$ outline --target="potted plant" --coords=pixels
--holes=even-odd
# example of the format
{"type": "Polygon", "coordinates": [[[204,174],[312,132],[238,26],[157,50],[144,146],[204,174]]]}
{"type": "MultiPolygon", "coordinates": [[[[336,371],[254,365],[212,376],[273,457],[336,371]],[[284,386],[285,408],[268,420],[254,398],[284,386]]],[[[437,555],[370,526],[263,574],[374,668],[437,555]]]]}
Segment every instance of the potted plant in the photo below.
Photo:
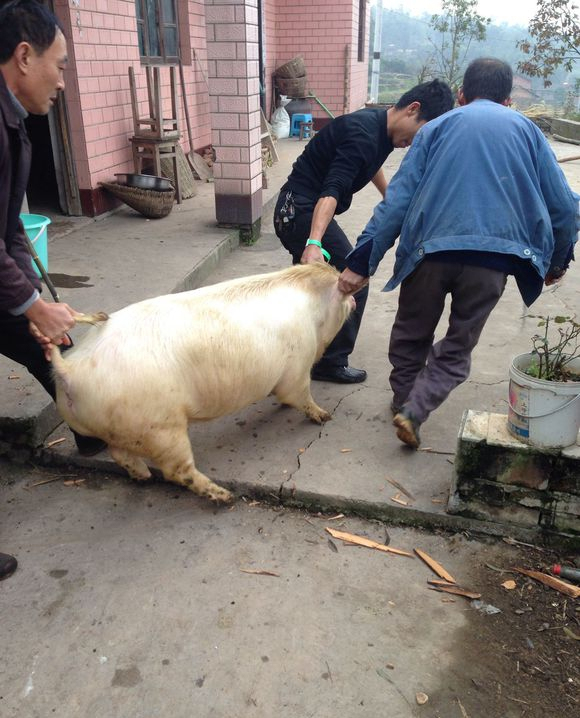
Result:
{"type": "Polygon", "coordinates": [[[532,351],[515,357],[510,368],[508,427],[510,433],[526,443],[545,448],[562,448],[576,443],[580,426],[580,323],[570,316],[536,316],[541,331],[532,336],[532,351]]]}

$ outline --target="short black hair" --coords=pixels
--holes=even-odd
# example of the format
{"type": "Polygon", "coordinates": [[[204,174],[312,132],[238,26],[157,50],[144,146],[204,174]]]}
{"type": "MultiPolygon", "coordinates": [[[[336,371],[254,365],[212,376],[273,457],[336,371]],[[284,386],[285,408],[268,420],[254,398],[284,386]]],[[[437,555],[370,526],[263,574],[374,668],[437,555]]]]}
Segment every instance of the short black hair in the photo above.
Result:
{"type": "Polygon", "coordinates": [[[420,120],[429,121],[447,112],[453,108],[454,102],[453,94],[449,86],[444,82],[438,79],[420,84],[414,87],[401,96],[395,106],[396,109],[402,109],[414,102],[420,102],[421,105],[419,115],[420,120]]]}
{"type": "Polygon", "coordinates": [[[467,103],[471,102],[476,99],[487,99],[502,104],[510,95],[513,83],[513,73],[509,64],[496,58],[484,57],[472,61],[466,69],[463,80],[463,94],[467,103]]]}
{"type": "Polygon", "coordinates": [[[9,2],[0,2],[0,64],[6,63],[12,56],[17,46],[22,42],[28,42],[39,55],[43,54],[54,42],[58,30],[64,32],[61,24],[54,14],[47,8],[35,0],[13,0],[9,2]]]}

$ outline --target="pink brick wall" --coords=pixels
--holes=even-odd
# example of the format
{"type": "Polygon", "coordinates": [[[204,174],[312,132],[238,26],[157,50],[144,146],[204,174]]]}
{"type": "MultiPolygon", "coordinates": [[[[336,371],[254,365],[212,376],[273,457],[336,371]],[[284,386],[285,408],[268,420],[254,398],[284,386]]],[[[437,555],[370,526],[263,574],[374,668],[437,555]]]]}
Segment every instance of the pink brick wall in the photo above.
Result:
{"type": "MultiPolygon", "coordinates": [[[[297,55],[302,55],[305,61],[310,88],[335,115],[342,114],[346,105],[347,111],[352,111],[363,106],[367,98],[368,57],[368,33],[371,3],[367,3],[366,35],[364,61],[358,62],[358,21],[359,5],[358,0],[335,0],[331,3],[324,0],[266,0],[267,31],[268,35],[267,64],[269,79],[274,69],[297,55]],[[345,104],[345,62],[350,67],[350,85],[345,104]],[[345,48],[350,44],[349,59],[345,59],[345,48]]],[[[315,105],[315,117],[326,117],[325,113],[315,105]]]]}
{"type": "MultiPolygon", "coordinates": [[[[66,73],[66,97],[71,127],[71,136],[80,190],[96,188],[98,181],[112,179],[115,172],[132,171],[131,149],[128,139],[134,132],[127,70],[130,64],[135,68],[141,106],[144,112],[146,107],[145,75],[140,63],[134,0],[116,0],[105,3],[95,0],[84,0],[78,5],[61,0],[55,0],[55,12],[64,23],[68,42],[69,67],[66,73]]],[[[190,37],[185,41],[184,74],[191,121],[194,149],[210,144],[211,140],[208,90],[200,65],[205,68],[206,59],[204,2],[180,2],[180,19],[186,18],[190,37]],[[196,62],[189,47],[195,47],[200,62],[196,62]]],[[[178,93],[183,147],[186,152],[189,146],[178,74],[178,93]]],[[[162,95],[169,98],[168,87],[162,95]]]]}

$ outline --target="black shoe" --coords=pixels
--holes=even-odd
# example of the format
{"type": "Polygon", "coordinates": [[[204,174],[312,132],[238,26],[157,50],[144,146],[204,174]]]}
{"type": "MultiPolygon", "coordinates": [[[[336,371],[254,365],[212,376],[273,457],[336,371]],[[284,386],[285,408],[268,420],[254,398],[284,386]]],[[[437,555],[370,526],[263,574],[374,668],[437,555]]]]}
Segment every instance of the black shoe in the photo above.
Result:
{"type": "Polygon", "coordinates": [[[0,552],[0,581],[12,575],[17,567],[18,563],[15,557],[0,552]]]}
{"type": "Polygon", "coordinates": [[[82,457],[89,457],[94,456],[107,448],[107,443],[100,438],[84,436],[73,431],[73,433],[78,452],[82,457]]]}
{"type": "Polygon", "coordinates": [[[311,379],[318,381],[324,381],[345,384],[350,384],[364,382],[367,377],[367,371],[346,366],[344,367],[333,367],[326,369],[321,369],[313,368],[311,375],[311,379]]]}
{"type": "Polygon", "coordinates": [[[421,443],[419,432],[420,423],[407,408],[402,407],[399,413],[396,414],[393,420],[393,424],[397,429],[397,436],[402,442],[415,449],[418,449],[421,443]]]}
{"type": "Polygon", "coordinates": [[[392,412],[393,416],[397,415],[401,410],[403,406],[396,404],[393,400],[390,405],[390,411],[392,412]]]}

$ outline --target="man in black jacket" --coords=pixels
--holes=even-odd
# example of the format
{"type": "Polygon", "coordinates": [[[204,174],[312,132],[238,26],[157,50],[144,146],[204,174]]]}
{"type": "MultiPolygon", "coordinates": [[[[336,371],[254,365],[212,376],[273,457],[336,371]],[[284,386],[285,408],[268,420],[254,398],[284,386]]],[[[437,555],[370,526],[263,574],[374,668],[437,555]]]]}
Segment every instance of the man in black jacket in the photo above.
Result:
{"type": "MultiPolygon", "coordinates": [[[[66,41],[59,23],[55,16],[35,0],[14,0],[0,6],[0,353],[25,366],[54,398],[55,389],[50,370],[49,354],[51,344],[71,346],[67,331],[75,325],[75,312],[67,304],[45,302],[40,296],[41,285],[33,269],[19,216],[29,176],[31,148],[23,122],[28,113],[46,115],[64,87],[63,71],[67,61],[66,41]]],[[[84,455],[92,455],[106,447],[100,439],[75,435],[78,451],[84,455]]],[[[12,556],[0,553],[0,580],[16,570],[17,562],[12,556]]]]}
{"type": "MultiPolygon", "coordinates": [[[[438,79],[416,86],[403,95],[394,107],[387,110],[368,108],[335,118],[311,139],[294,165],[291,173],[281,190],[274,213],[274,227],[277,235],[296,263],[307,263],[327,260],[341,272],[346,267],[345,258],[353,246],[333,217],[349,209],[354,194],[372,181],[383,197],[388,185],[381,167],[393,149],[408,147],[419,129],[427,122],[452,109],[453,97],[450,88],[438,79]]],[[[355,295],[357,307],[312,371],[312,379],[340,383],[357,383],[366,380],[366,371],[349,367],[348,358],[353,350],[367,299],[368,288],[364,287],[355,295]]]]}

